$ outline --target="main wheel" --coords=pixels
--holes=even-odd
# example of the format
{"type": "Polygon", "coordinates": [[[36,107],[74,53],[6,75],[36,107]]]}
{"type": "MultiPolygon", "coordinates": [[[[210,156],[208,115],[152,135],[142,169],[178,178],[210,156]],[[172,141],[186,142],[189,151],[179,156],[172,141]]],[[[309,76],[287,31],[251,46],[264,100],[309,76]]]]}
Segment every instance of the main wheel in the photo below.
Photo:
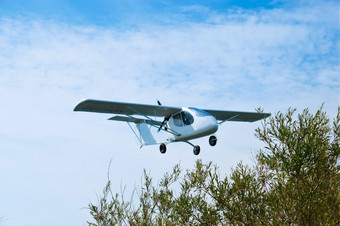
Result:
{"type": "Polygon", "coordinates": [[[209,140],[209,144],[212,146],[215,146],[217,142],[217,140],[216,136],[210,136],[209,140]]]}
{"type": "Polygon", "coordinates": [[[166,151],[166,145],[163,143],[162,143],[159,148],[161,153],[164,154],[166,151]]]}
{"type": "Polygon", "coordinates": [[[194,146],[193,152],[196,156],[197,155],[200,153],[200,146],[196,145],[197,146],[194,146]]]}

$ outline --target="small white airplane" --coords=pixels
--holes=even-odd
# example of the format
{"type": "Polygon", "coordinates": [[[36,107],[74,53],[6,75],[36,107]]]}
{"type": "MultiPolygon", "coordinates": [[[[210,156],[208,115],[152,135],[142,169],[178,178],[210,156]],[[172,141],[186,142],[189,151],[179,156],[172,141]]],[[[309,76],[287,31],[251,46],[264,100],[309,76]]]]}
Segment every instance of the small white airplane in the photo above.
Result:
{"type": "Polygon", "coordinates": [[[185,142],[193,146],[193,153],[197,156],[200,152],[200,147],[189,142],[189,140],[210,135],[209,142],[210,146],[215,146],[217,142],[217,138],[214,134],[217,130],[219,125],[227,121],[253,122],[270,116],[270,113],[245,112],[231,111],[213,110],[201,109],[190,107],[174,107],[164,106],[158,101],[158,105],[151,105],[95,100],[88,99],[82,101],[75,107],[74,111],[79,111],[114,114],[119,114],[107,120],[123,121],[127,122],[141,144],[141,146],[148,145],[160,144],[160,152],[164,154],[166,151],[166,144],[174,142],[185,142]],[[160,131],[164,131],[168,133],[169,138],[163,142],[157,143],[154,137],[150,131],[151,127],[156,127],[160,131]],[[154,119],[149,117],[164,117],[163,121],[158,121],[154,119]],[[133,122],[138,130],[134,130],[129,124],[133,122]],[[136,115],[143,116],[143,118],[133,117],[136,115]]]}

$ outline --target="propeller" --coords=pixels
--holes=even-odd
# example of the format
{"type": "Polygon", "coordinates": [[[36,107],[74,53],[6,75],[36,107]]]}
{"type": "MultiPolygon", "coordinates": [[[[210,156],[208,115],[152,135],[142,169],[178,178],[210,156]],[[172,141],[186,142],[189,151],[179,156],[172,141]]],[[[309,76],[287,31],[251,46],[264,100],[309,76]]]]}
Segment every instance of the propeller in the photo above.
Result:
{"type": "MultiPolygon", "coordinates": [[[[165,117],[158,130],[158,133],[163,127],[164,126],[166,131],[167,131],[167,127],[165,126],[167,121],[169,121],[170,117],[171,116],[166,116],[168,117],[165,117]]],[[[160,105],[162,105],[160,101],[158,99],[157,101],[158,105],[162,106],[160,105]]]]}
{"type": "Polygon", "coordinates": [[[165,126],[167,121],[170,119],[170,116],[166,116],[168,117],[165,117],[158,130],[158,133],[162,128],[164,126],[166,131],[167,131],[167,127],[165,126]]]}

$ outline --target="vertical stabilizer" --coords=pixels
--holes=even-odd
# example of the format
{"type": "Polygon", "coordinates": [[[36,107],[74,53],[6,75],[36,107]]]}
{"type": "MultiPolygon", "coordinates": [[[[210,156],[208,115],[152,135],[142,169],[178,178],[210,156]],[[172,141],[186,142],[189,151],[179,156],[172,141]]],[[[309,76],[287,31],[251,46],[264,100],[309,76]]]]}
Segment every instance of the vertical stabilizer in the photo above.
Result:
{"type": "Polygon", "coordinates": [[[136,123],[136,126],[138,130],[143,142],[142,145],[147,145],[158,144],[151,133],[150,128],[148,128],[148,125],[144,122],[142,123],[136,123]]]}

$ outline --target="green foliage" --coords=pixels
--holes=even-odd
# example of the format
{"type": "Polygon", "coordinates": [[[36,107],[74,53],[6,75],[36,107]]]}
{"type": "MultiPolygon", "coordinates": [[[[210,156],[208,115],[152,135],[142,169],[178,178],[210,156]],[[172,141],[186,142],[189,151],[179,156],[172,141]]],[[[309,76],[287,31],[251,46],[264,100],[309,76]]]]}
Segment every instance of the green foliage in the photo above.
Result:
{"type": "Polygon", "coordinates": [[[111,191],[111,181],[108,182],[97,205],[90,203],[89,208],[95,222],[88,225],[235,225],[334,225],[340,225],[340,197],[339,193],[340,185],[339,161],[340,145],[340,107],[332,125],[321,108],[314,116],[306,109],[294,119],[295,110],[289,109],[286,114],[280,113],[263,122],[262,127],[256,130],[256,135],[264,144],[264,148],[256,156],[256,166],[249,166],[239,163],[231,172],[230,176],[221,176],[217,166],[210,162],[205,164],[200,160],[196,161],[194,169],[184,172],[177,164],[170,173],[166,173],[162,179],[154,186],[151,176],[144,171],[142,187],[136,191],[139,202],[136,208],[132,202],[124,202],[123,193],[114,195],[111,191]]]}
{"type": "Polygon", "coordinates": [[[297,120],[292,120],[295,110],[289,109],[287,114],[279,113],[264,124],[263,128],[255,130],[257,137],[265,143],[265,150],[261,150],[257,157],[258,163],[266,167],[267,172],[272,174],[270,181],[271,185],[271,189],[268,195],[272,200],[270,208],[273,212],[272,217],[276,212],[274,222],[282,224],[291,224],[308,225],[315,224],[320,225],[326,222],[334,224],[339,222],[339,187],[340,183],[338,162],[340,150],[339,142],[340,132],[340,107],[338,110],[338,114],[336,118],[333,122],[333,129],[330,125],[329,120],[321,107],[314,116],[306,109],[298,116],[297,120]]]}

